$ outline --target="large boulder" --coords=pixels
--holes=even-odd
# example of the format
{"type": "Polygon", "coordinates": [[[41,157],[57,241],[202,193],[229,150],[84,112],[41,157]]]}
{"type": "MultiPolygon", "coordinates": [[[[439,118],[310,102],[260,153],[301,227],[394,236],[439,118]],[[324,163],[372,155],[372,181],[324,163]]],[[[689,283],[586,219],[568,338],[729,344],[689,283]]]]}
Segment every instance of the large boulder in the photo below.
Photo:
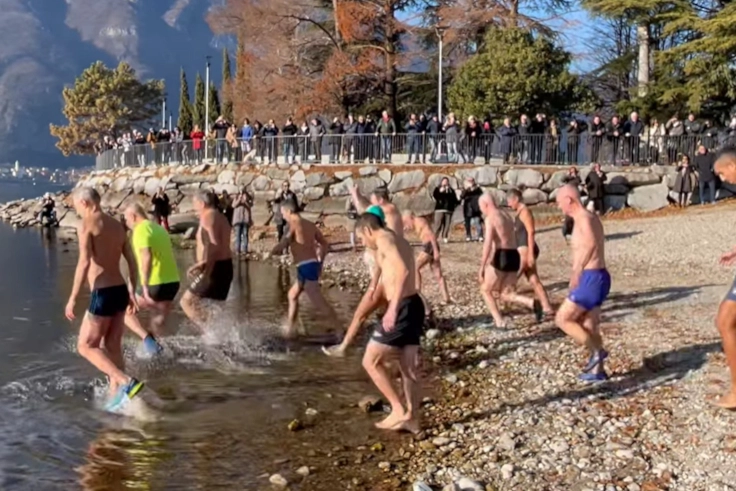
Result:
{"type": "Polygon", "coordinates": [[[368,196],[376,189],[385,186],[383,180],[376,176],[370,176],[358,178],[353,181],[358,188],[358,190],[362,196],[368,196]]]}
{"type": "Polygon", "coordinates": [[[344,180],[348,178],[352,177],[352,171],[338,171],[334,174],[336,179],[340,180],[344,180]]]}
{"type": "Polygon", "coordinates": [[[423,171],[419,170],[414,170],[412,171],[401,172],[394,174],[393,178],[389,184],[388,187],[389,192],[394,193],[405,190],[418,188],[425,182],[425,175],[423,171]]]}
{"type": "Polygon", "coordinates": [[[604,196],[604,209],[608,211],[618,211],[623,209],[626,207],[627,197],[626,195],[617,195],[611,194],[604,196]]]}
{"type": "Polygon", "coordinates": [[[511,169],[504,174],[504,182],[515,187],[534,188],[540,188],[544,181],[544,177],[541,172],[531,169],[511,169]]]}
{"type": "Polygon", "coordinates": [[[378,171],[378,175],[385,184],[388,184],[391,180],[392,176],[392,172],[390,170],[386,169],[382,169],[378,171]]]}
{"type": "Polygon", "coordinates": [[[309,201],[319,200],[325,195],[325,191],[324,187],[308,187],[303,190],[302,194],[304,198],[309,201]]]}
{"type": "MultiPolygon", "coordinates": [[[[494,202],[499,206],[505,206],[507,203],[507,198],[506,194],[503,190],[493,187],[483,187],[484,192],[490,194],[494,198],[494,202]]],[[[462,206],[458,207],[462,209],[462,206]]]]}
{"type": "Polygon", "coordinates": [[[139,178],[134,181],[133,186],[133,192],[136,194],[140,194],[144,192],[146,182],[146,178],[142,177],[139,178]]]}
{"type": "Polygon", "coordinates": [[[263,175],[260,175],[253,180],[251,184],[253,190],[258,191],[264,191],[269,189],[271,183],[269,178],[263,175]]]}
{"type": "Polygon", "coordinates": [[[116,192],[120,192],[128,189],[129,184],[128,182],[128,178],[124,176],[116,178],[113,182],[111,186],[111,191],[116,192]]]}
{"type": "Polygon", "coordinates": [[[616,172],[607,174],[607,184],[612,185],[624,185],[629,187],[633,187],[651,185],[660,183],[661,179],[658,175],[651,173],[640,173],[628,172],[624,173],[616,172]]]}
{"type": "Polygon", "coordinates": [[[339,196],[346,196],[350,194],[350,190],[354,184],[352,177],[345,178],[346,179],[334,184],[330,185],[329,192],[330,196],[336,197],[339,196]]]}
{"type": "Polygon", "coordinates": [[[352,229],[354,221],[349,219],[345,214],[340,215],[335,213],[334,215],[330,215],[323,218],[323,223],[325,227],[333,229],[337,228],[348,229],[352,229]]]}
{"type": "Polygon", "coordinates": [[[304,211],[318,213],[325,215],[338,214],[344,214],[346,211],[346,205],[347,197],[325,197],[325,198],[307,203],[304,211]]]}
{"type": "Polygon", "coordinates": [[[81,224],[81,220],[76,213],[72,212],[68,212],[59,222],[59,227],[64,228],[71,228],[76,229],[81,224]]]}
{"type": "Polygon", "coordinates": [[[267,176],[272,179],[285,180],[289,179],[289,170],[283,170],[275,168],[268,168],[266,172],[267,176]]]}
{"type": "Polygon", "coordinates": [[[184,195],[183,199],[177,205],[176,209],[179,214],[190,214],[194,212],[193,201],[193,195],[184,195]]]}
{"type": "Polygon", "coordinates": [[[306,179],[305,181],[307,187],[312,187],[330,183],[333,180],[330,176],[323,172],[317,172],[306,175],[306,179]]]}
{"type": "Polygon", "coordinates": [[[626,195],[629,191],[630,188],[625,184],[613,183],[608,184],[604,184],[605,192],[606,194],[615,195],[626,195]]]}
{"type": "Polygon", "coordinates": [[[636,187],[631,190],[627,197],[627,205],[640,211],[654,211],[668,206],[668,195],[669,189],[665,183],[660,183],[652,185],[636,187]]]}
{"type": "Polygon", "coordinates": [[[231,197],[239,193],[240,189],[239,187],[233,184],[227,183],[220,183],[212,185],[212,190],[219,196],[223,191],[227,191],[227,192],[231,197]]]}
{"type": "Polygon", "coordinates": [[[369,166],[366,166],[359,168],[359,175],[362,176],[366,176],[373,175],[377,173],[378,173],[378,167],[373,165],[369,166]]]}
{"type": "Polygon", "coordinates": [[[233,184],[235,181],[235,172],[231,170],[225,170],[220,172],[216,179],[219,184],[233,184]]]}
{"type": "Polygon", "coordinates": [[[306,182],[306,176],[303,170],[298,170],[292,174],[290,179],[291,183],[298,182],[306,182]]]}
{"type": "Polygon", "coordinates": [[[533,188],[525,188],[522,193],[522,200],[525,204],[529,205],[533,205],[541,203],[546,203],[548,199],[547,194],[543,191],[533,188]]]}
{"type": "Polygon", "coordinates": [[[198,226],[199,221],[196,215],[192,213],[177,213],[169,216],[168,221],[170,229],[174,233],[182,233],[186,232],[189,228],[198,226]]]}
{"type": "Polygon", "coordinates": [[[235,182],[239,186],[247,186],[251,184],[258,175],[258,174],[250,172],[246,172],[238,175],[235,182]]]}
{"type": "Polygon", "coordinates": [[[139,194],[130,194],[122,201],[118,207],[118,210],[122,211],[132,204],[138,204],[144,208],[148,213],[152,208],[151,198],[147,196],[139,194]]]}
{"type": "Polygon", "coordinates": [[[126,198],[130,195],[131,191],[130,189],[118,192],[110,191],[103,194],[101,198],[101,206],[105,209],[117,209],[126,198]]]}
{"type": "Polygon", "coordinates": [[[178,184],[208,183],[212,183],[217,182],[217,174],[200,174],[196,175],[190,174],[177,174],[171,177],[171,182],[178,184]]]}
{"type": "Polygon", "coordinates": [[[427,188],[431,194],[434,190],[434,189],[438,187],[444,178],[448,178],[450,185],[453,189],[458,189],[458,183],[457,178],[444,174],[435,173],[430,175],[427,181],[427,188]]]}
{"type": "Polygon", "coordinates": [[[144,187],[144,193],[149,196],[153,196],[158,190],[162,185],[161,180],[155,177],[151,177],[146,180],[144,187]]]}
{"type": "Polygon", "coordinates": [[[185,184],[179,185],[177,189],[182,193],[185,194],[193,194],[199,191],[201,186],[200,183],[193,183],[189,184],[185,184]]]}
{"type": "Polygon", "coordinates": [[[422,190],[414,193],[405,193],[401,192],[397,193],[392,196],[392,202],[401,210],[410,210],[419,216],[432,215],[434,211],[434,202],[425,189],[422,190]]]}
{"type": "Polygon", "coordinates": [[[455,175],[461,186],[465,179],[473,178],[479,186],[495,186],[498,182],[498,171],[495,167],[487,166],[483,166],[470,169],[462,169],[456,172],[455,175]]]}
{"type": "Polygon", "coordinates": [[[557,171],[552,174],[546,182],[542,185],[541,189],[548,192],[552,191],[560,187],[565,183],[564,180],[569,175],[568,171],[557,171]]]}

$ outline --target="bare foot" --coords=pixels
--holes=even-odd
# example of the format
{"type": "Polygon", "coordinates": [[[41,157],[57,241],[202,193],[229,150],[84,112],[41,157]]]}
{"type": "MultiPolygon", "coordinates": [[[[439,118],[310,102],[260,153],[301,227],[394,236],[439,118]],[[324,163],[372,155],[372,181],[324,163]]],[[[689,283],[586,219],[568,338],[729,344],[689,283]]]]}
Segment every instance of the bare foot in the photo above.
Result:
{"type": "Polygon", "coordinates": [[[340,358],[345,356],[345,348],[342,347],[342,345],[335,345],[328,347],[322,346],[322,350],[324,354],[331,357],[340,358]]]}
{"type": "Polygon", "coordinates": [[[375,424],[375,428],[391,430],[397,425],[405,421],[406,419],[406,413],[397,414],[399,411],[392,410],[391,414],[381,421],[375,424]]]}
{"type": "Polygon", "coordinates": [[[401,421],[392,427],[387,429],[394,431],[404,431],[409,432],[416,435],[421,432],[421,427],[418,421],[414,419],[408,419],[410,420],[401,421]]]}
{"type": "Polygon", "coordinates": [[[725,409],[732,410],[736,410],[736,394],[732,391],[726,395],[716,400],[712,401],[712,404],[718,407],[725,409]]]}

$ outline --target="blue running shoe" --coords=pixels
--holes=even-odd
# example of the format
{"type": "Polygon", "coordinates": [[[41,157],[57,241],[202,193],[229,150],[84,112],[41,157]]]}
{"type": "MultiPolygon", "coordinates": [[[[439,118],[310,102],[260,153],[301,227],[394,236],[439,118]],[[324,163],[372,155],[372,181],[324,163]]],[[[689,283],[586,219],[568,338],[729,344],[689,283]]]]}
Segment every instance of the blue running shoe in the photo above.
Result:
{"type": "Polygon", "coordinates": [[[135,379],[131,379],[129,383],[123,386],[121,386],[105,405],[105,410],[112,412],[117,412],[130,400],[134,397],[143,389],[144,385],[143,383],[135,379]]]}
{"type": "Polygon", "coordinates": [[[583,373],[578,377],[581,381],[590,383],[599,382],[605,381],[609,379],[608,375],[604,371],[599,373],[583,373]]]}
{"type": "Polygon", "coordinates": [[[609,353],[605,350],[601,349],[591,355],[586,365],[583,369],[584,374],[585,373],[589,372],[604,361],[608,357],[609,353]]]}
{"type": "Polygon", "coordinates": [[[162,352],[163,348],[151,334],[150,334],[143,340],[143,344],[145,351],[149,355],[156,355],[162,352]]]}

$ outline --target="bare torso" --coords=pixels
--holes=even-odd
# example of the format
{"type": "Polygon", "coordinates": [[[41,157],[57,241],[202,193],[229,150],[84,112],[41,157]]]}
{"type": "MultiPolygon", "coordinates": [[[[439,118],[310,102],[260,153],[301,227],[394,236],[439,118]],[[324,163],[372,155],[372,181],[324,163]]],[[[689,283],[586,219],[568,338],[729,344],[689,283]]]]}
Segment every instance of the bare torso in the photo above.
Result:
{"type": "Polygon", "coordinates": [[[199,262],[208,260],[215,261],[231,259],[232,255],[230,245],[230,241],[231,229],[225,216],[217,210],[213,209],[208,209],[202,212],[200,219],[200,226],[197,233],[196,250],[197,261],[199,262]],[[207,251],[209,258],[204,258],[204,247],[207,243],[207,251]],[[209,228],[210,232],[205,231],[209,228]]]}
{"type": "Polygon", "coordinates": [[[421,217],[414,217],[415,228],[415,232],[418,236],[420,241],[422,244],[429,243],[435,240],[435,235],[426,219],[421,217]]]}
{"type": "Polygon", "coordinates": [[[574,217],[575,225],[571,240],[573,259],[573,264],[578,266],[579,270],[596,269],[606,269],[604,244],[605,240],[604,230],[601,222],[597,215],[588,211],[583,209],[574,217]],[[591,248],[593,248],[590,256],[586,259],[591,248]]]}
{"type": "Polygon", "coordinates": [[[531,224],[533,227],[534,219],[531,210],[525,205],[521,205],[517,211],[516,215],[517,217],[517,223],[514,225],[522,229],[527,238],[527,246],[520,245],[519,249],[526,247],[534,247],[534,244],[529,243],[529,230],[526,224],[531,224]]]}
{"type": "Polygon", "coordinates": [[[89,235],[92,253],[91,262],[87,276],[90,290],[126,284],[120,270],[120,262],[127,237],[123,225],[118,221],[103,212],[96,212],[83,220],[81,233],[89,235]]]}
{"type": "Polygon", "coordinates": [[[397,295],[396,286],[397,274],[400,274],[404,269],[408,273],[405,280],[402,296],[404,298],[408,297],[417,293],[415,279],[415,267],[414,254],[410,244],[403,237],[399,237],[389,232],[385,232],[376,242],[377,247],[376,252],[376,259],[381,270],[381,280],[387,300],[391,301],[397,295]]]}
{"type": "Polygon", "coordinates": [[[517,249],[517,244],[514,223],[514,219],[507,213],[498,209],[494,209],[485,217],[486,237],[492,237],[493,245],[496,250],[501,249],[517,249]]]}
{"type": "Polygon", "coordinates": [[[320,232],[313,223],[300,217],[290,223],[290,249],[295,263],[299,263],[305,261],[319,259],[317,249],[317,237],[320,232]]]}
{"type": "Polygon", "coordinates": [[[385,215],[386,223],[386,227],[395,233],[399,237],[403,237],[403,224],[401,215],[397,207],[394,204],[389,203],[381,205],[381,207],[385,215]]]}

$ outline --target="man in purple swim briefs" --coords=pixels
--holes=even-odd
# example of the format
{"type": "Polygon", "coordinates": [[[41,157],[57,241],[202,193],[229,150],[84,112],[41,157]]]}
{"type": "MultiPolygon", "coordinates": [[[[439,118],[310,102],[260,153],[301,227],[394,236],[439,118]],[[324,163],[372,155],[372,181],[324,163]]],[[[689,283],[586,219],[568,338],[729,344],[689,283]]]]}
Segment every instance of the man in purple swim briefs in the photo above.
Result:
{"type": "Polygon", "coordinates": [[[602,224],[598,216],[586,210],[581,202],[578,190],[574,186],[567,185],[559,189],[556,201],[559,207],[564,214],[573,218],[575,225],[571,240],[573,259],[572,271],[569,288],[570,292],[557,312],[556,321],[557,326],[578,343],[587,347],[590,352],[590,357],[579,378],[584,381],[591,382],[607,380],[608,376],[604,368],[604,361],[609,354],[603,349],[603,342],[600,332],[600,307],[608,296],[611,286],[611,278],[605,266],[604,233],[602,224]]]}

